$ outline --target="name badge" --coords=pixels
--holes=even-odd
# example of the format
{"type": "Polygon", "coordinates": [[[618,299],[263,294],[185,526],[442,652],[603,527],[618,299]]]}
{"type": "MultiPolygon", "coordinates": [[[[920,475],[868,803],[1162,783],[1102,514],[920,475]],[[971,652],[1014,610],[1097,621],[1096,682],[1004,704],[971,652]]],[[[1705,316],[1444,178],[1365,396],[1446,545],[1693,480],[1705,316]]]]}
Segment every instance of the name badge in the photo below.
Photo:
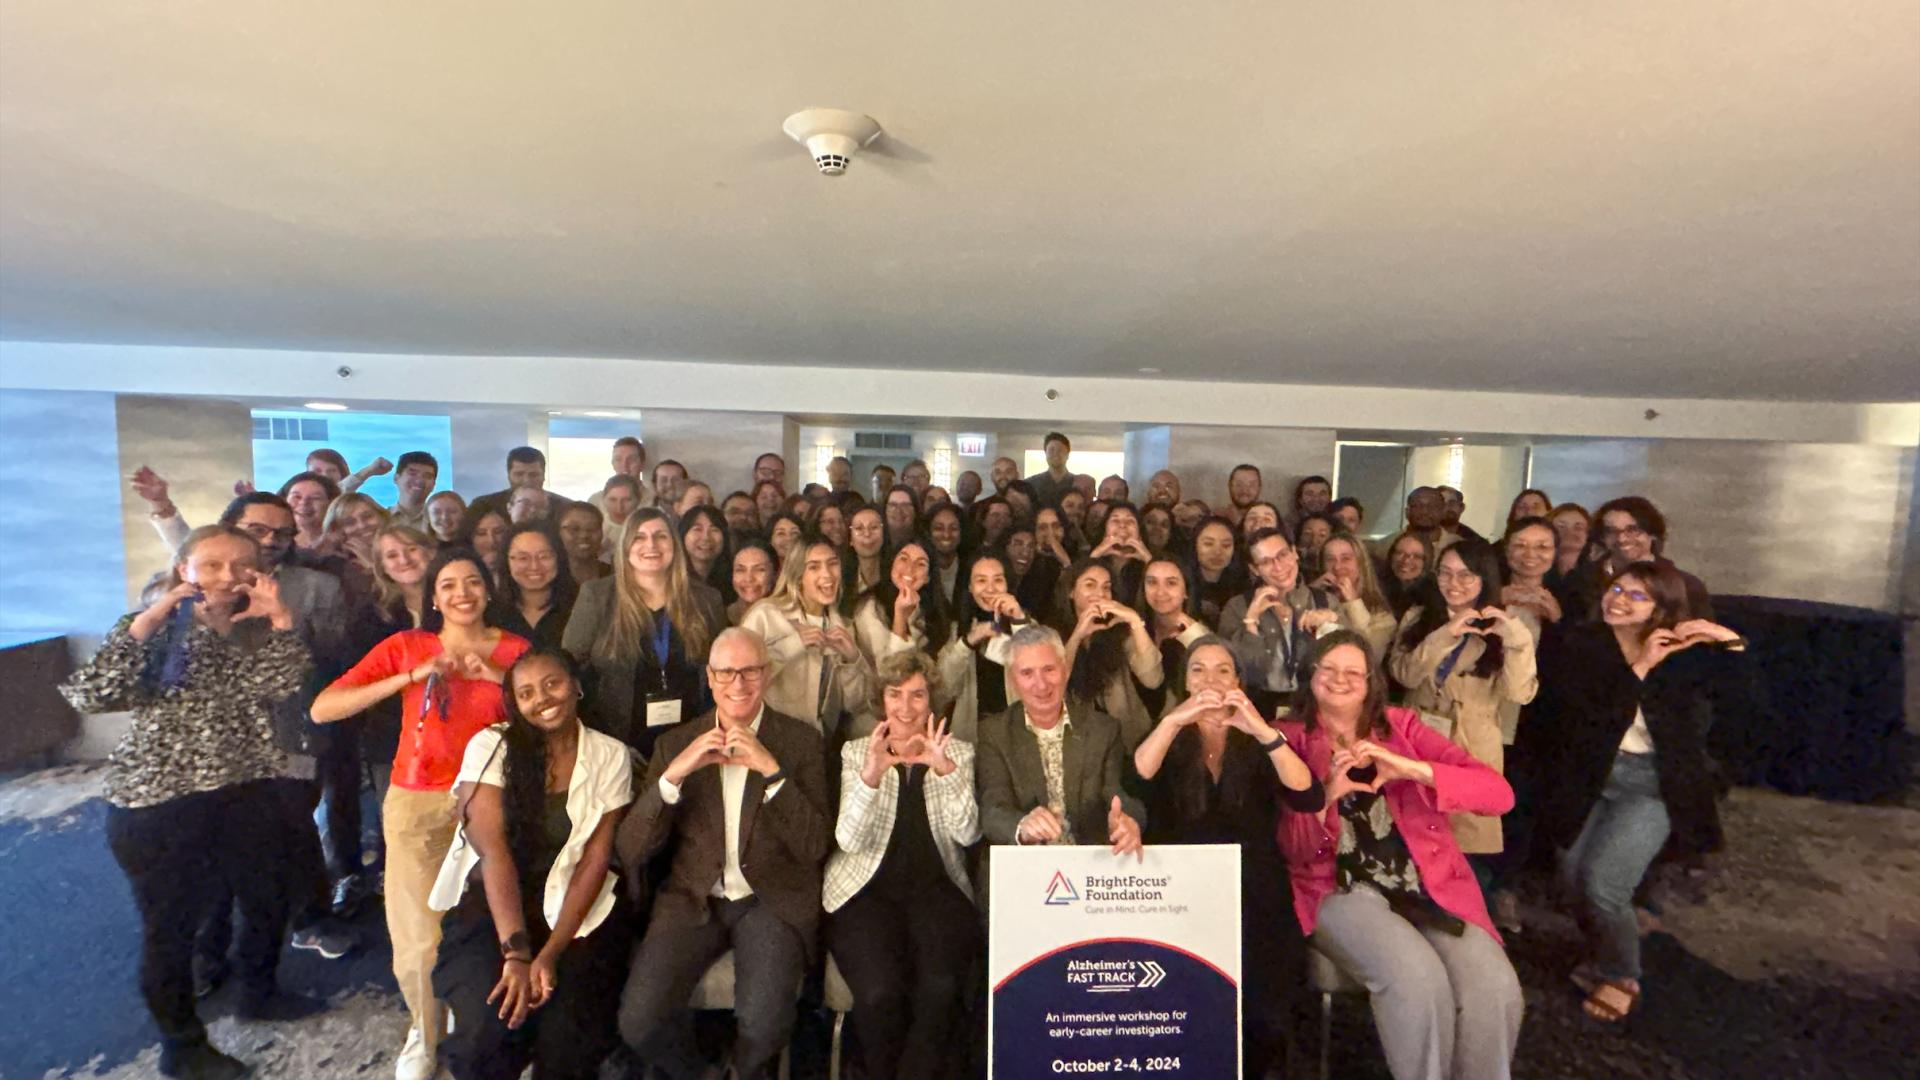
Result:
{"type": "Polygon", "coordinates": [[[648,700],[647,705],[647,727],[652,728],[670,726],[681,723],[683,702],[679,697],[660,700],[648,700]]]}

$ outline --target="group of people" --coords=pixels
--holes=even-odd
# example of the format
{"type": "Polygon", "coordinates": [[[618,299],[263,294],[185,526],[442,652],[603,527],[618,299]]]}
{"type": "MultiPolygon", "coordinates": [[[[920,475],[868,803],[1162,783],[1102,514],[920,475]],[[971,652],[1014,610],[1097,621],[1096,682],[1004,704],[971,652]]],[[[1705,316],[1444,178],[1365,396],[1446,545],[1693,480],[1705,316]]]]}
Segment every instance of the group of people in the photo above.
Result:
{"type": "Polygon", "coordinates": [[[1312,946],[1367,986],[1385,1056],[1396,1078],[1508,1076],[1523,1002],[1501,935],[1520,929],[1514,883],[1532,865],[1557,865],[1589,948],[1568,974],[1597,1023],[1623,1020],[1641,993],[1636,891],[1663,848],[1686,859],[1720,843],[1706,735],[1746,643],[1713,621],[1706,587],[1664,557],[1665,518],[1635,495],[1589,510],[1521,491],[1496,540],[1463,526],[1458,491],[1414,489],[1398,536],[1367,540],[1363,505],[1308,476],[1285,508],[1264,500],[1257,466],[1234,468],[1223,507],[1187,497],[1174,471],[1156,472],[1138,504],[1124,479],[1072,475],[1066,435],[1046,436],[1047,471],[1023,479],[1010,458],[941,489],[923,462],[874,471],[863,494],[845,457],[794,494],[779,454],[762,454],[729,493],[621,438],[602,490],[581,501],[547,490],[540,451],[514,449],[503,489],[467,500],[438,487],[438,462],[418,451],[355,470],[326,450],[273,493],[242,489],[216,523],[191,528],[152,469],[133,476],[175,558],[64,690],[78,709],[134,714],[110,761],[108,837],[144,924],[139,984],[162,1035],[161,1070],[169,1076],[244,1076],[247,1067],[210,1044],[195,1002],[231,978],[243,1017],[295,1016],[320,1006],[277,984],[282,943],[338,957],[355,945],[341,917],[378,895],[410,1024],[397,1077],[593,1076],[610,1061],[636,1075],[703,1076],[688,1003],[708,968],[732,953],[735,1075],[772,1075],[810,978],[831,960],[851,988],[859,1076],[961,1076],[981,1031],[984,865],[994,844],[1097,844],[1129,857],[1154,844],[1233,843],[1242,849],[1244,1075],[1285,1069],[1312,946]],[[387,507],[354,489],[391,471],[399,496],[387,507]],[[362,831],[362,782],[377,794],[378,828],[362,831]]]}

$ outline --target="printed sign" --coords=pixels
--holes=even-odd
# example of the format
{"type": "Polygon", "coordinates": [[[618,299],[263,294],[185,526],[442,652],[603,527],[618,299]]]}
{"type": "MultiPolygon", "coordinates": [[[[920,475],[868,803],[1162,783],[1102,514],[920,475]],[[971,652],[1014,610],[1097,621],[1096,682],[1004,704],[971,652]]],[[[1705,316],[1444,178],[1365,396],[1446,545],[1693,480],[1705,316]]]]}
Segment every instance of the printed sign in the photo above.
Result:
{"type": "Polygon", "coordinates": [[[1105,847],[996,846],[991,852],[989,946],[989,1077],[995,1080],[1103,1075],[1147,1075],[1215,1080],[1240,1076],[1240,851],[1235,845],[1148,846],[1143,859],[1115,856],[1105,847]]]}
{"type": "Polygon", "coordinates": [[[981,434],[961,434],[956,437],[956,448],[959,455],[965,457],[983,457],[986,452],[986,436],[981,434]]]}

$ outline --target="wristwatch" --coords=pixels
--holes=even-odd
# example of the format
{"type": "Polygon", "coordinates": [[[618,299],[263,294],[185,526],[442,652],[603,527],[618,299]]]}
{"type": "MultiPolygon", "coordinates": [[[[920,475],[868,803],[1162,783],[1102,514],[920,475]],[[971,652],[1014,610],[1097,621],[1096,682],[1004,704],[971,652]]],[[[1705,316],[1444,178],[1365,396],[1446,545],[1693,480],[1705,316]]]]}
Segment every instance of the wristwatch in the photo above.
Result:
{"type": "Polygon", "coordinates": [[[1259,745],[1263,753],[1271,754],[1275,750],[1289,744],[1284,732],[1275,729],[1275,739],[1259,745]]]}

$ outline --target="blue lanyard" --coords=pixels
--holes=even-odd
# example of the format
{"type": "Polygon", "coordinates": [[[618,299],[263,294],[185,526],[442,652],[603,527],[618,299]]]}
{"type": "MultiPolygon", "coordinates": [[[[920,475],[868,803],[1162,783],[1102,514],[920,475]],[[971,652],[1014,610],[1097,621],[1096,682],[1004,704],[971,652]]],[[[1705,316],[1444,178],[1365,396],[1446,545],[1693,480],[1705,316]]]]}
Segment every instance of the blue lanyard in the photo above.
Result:
{"type": "Polygon", "coordinates": [[[654,617],[653,647],[655,659],[659,666],[663,686],[666,681],[668,663],[670,651],[672,628],[670,620],[664,609],[654,617]]]}

